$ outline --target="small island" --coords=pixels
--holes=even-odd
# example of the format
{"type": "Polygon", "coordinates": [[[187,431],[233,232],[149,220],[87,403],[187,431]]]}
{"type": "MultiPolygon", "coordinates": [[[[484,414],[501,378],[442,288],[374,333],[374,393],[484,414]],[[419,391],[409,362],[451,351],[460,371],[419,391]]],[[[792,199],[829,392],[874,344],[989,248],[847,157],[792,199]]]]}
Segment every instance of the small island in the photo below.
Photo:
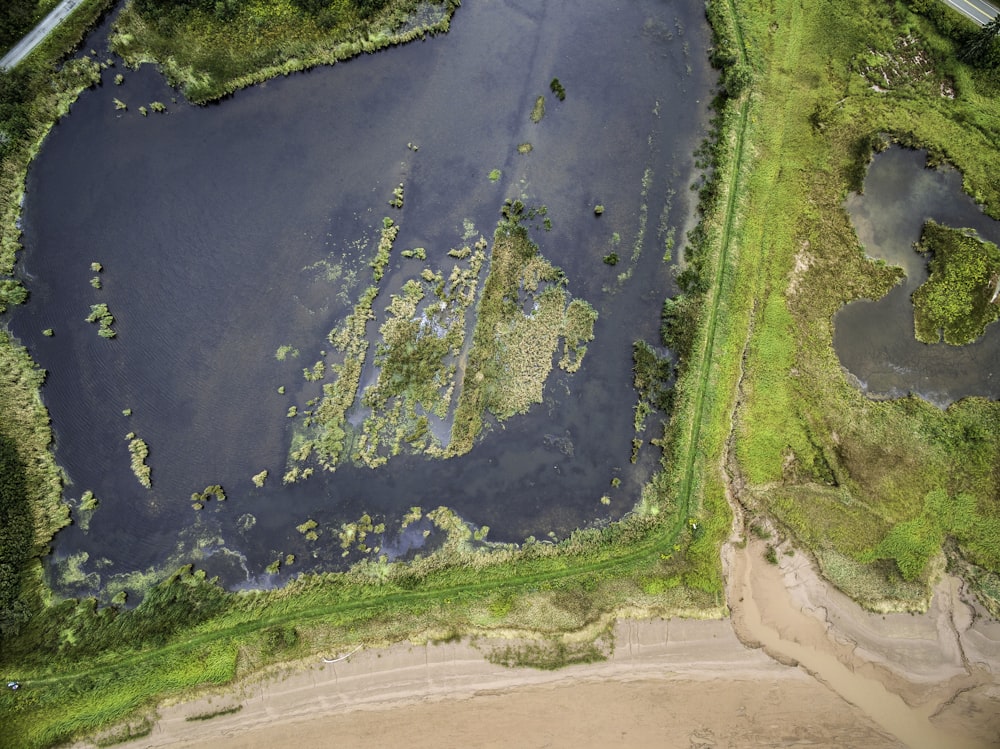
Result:
{"type": "Polygon", "coordinates": [[[913,293],[915,337],[925,343],[939,343],[942,337],[945,343],[956,346],[970,343],[982,336],[987,326],[1000,317],[1000,249],[995,244],[980,240],[971,230],[949,228],[927,220],[915,249],[929,256],[929,279],[913,293]]]}

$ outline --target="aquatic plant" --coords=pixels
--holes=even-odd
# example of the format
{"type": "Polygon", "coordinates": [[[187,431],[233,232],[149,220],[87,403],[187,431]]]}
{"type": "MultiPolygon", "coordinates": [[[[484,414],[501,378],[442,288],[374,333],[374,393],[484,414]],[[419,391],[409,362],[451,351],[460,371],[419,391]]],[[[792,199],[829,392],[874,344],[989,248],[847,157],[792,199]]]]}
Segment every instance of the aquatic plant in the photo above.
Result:
{"type": "Polygon", "coordinates": [[[265,469],[260,472],[252,477],[252,481],[257,488],[263,487],[268,475],[268,471],[269,470],[265,469]]]}
{"type": "Polygon", "coordinates": [[[518,144],[517,149],[518,153],[524,155],[530,153],[533,149],[533,145],[529,142],[526,142],[518,144]]]}
{"type": "Polygon", "coordinates": [[[603,257],[603,262],[610,266],[614,266],[618,264],[620,258],[617,252],[611,252],[603,257]]]}
{"type": "Polygon", "coordinates": [[[138,110],[140,114],[145,118],[148,114],[148,110],[145,105],[141,105],[138,110]]]}
{"type": "Polygon", "coordinates": [[[141,485],[147,489],[151,489],[151,472],[150,467],[146,465],[145,461],[149,453],[149,448],[145,442],[130,432],[126,437],[129,442],[128,448],[131,458],[131,470],[141,485]]]}
{"type": "Polygon", "coordinates": [[[488,176],[490,181],[496,183],[501,177],[501,170],[495,168],[490,171],[488,176]]]}
{"type": "Polygon", "coordinates": [[[115,332],[112,327],[114,321],[114,317],[109,310],[107,304],[103,303],[91,305],[91,312],[85,319],[86,322],[99,324],[99,335],[106,338],[111,338],[115,337],[115,332]]]}
{"type": "Polygon", "coordinates": [[[393,198],[389,201],[389,205],[398,209],[402,209],[404,202],[404,183],[400,183],[393,191],[393,198]]]}
{"type": "Polygon", "coordinates": [[[99,501],[98,499],[91,490],[86,490],[81,496],[79,507],[80,510],[89,511],[96,509],[99,505],[99,501]]]}
{"type": "Polygon", "coordinates": [[[154,101],[149,104],[149,109],[154,112],[161,113],[166,112],[166,105],[158,101],[154,101]]]}
{"type": "Polygon", "coordinates": [[[92,272],[96,272],[98,273],[103,271],[103,267],[101,263],[95,261],[90,264],[90,268],[92,272]]]}
{"type": "Polygon", "coordinates": [[[558,78],[553,78],[550,84],[550,89],[555,96],[561,101],[565,100],[566,94],[565,89],[558,78]]]}
{"type": "Polygon", "coordinates": [[[218,501],[226,501],[226,495],[221,485],[209,485],[201,492],[192,493],[190,498],[192,502],[204,504],[214,497],[218,501]]]}
{"type": "Polygon", "coordinates": [[[114,83],[117,87],[124,83],[124,74],[119,73],[114,76],[114,83]]]}
{"type": "Polygon", "coordinates": [[[117,98],[113,98],[113,103],[116,110],[127,110],[127,104],[117,98]]]}
{"type": "Polygon", "coordinates": [[[319,360],[310,368],[303,368],[303,377],[308,381],[318,381],[324,379],[326,372],[326,365],[323,360],[319,360]]]}
{"type": "Polygon", "coordinates": [[[544,95],[540,95],[536,99],[530,115],[530,118],[533,123],[539,123],[544,116],[545,112],[545,99],[544,95]]]}
{"type": "Polygon", "coordinates": [[[593,210],[595,216],[600,216],[605,212],[605,207],[600,204],[596,204],[593,210]]]}
{"type": "Polygon", "coordinates": [[[98,290],[102,288],[102,282],[100,276],[95,276],[90,279],[90,285],[94,288],[98,290]]]}
{"type": "Polygon", "coordinates": [[[299,355],[299,350],[290,345],[282,345],[276,350],[275,357],[278,361],[285,361],[290,356],[296,359],[299,355]]]}
{"type": "Polygon", "coordinates": [[[572,372],[579,367],[592,334],[596,311],[582,300],[568,301],[564,273],[539,255],[537,245],[531,242],[521,220],[527,209],[520,200],[508,200],[503,209],[504,218],[495,230],[489,273],[485,282],[459,400],[456,408],[448,454],[462,454],[470,449],[482,426],[483,413],[488,411],[501,420],[525,411],[534,403],[541,402],[543,386],[553,365],[552,358],[560,337],[565,337],[564,349],[558,365],[572,372]]]}
{"type": "Polygon", "coordinates": [[[50,337],[54,336],[54,329],[50,328],[47,328],[42,331],[43,336],[50,337]]]}
{"type": "Polygon", "coordinates": [[[925,343],[937,343],[943,338],[948,345],[961,345],[971,343],[982,335],[989,324],[1000,318],[1000,250],[995,244],[983,241],[969,231],[944,227],[932,221],[927,221],[915,250],[929,256],[929,279],[913,292],[915,337],[925,343]]]}

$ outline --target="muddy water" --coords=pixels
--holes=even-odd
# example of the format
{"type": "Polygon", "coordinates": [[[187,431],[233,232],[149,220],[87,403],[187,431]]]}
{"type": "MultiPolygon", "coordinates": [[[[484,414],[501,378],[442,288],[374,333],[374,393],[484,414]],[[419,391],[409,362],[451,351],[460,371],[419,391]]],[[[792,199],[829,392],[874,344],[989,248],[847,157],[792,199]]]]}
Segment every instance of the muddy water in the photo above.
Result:
{"type": "MultiPolygon", "coordinates": [[[[692,152],[703,135],[712,74],[704,60],[708,34],[701,4],[673,2],[507,2],[468,2],[456,13],[450,34],[261,85],[205,108],[186,106],[152,69],[106,71],[103,87],[85,93],[47,140],[29,175],[22,272],[33,297],[10,324],[49,376],[42,395],[52,414],[58,460],[70,477],[69,498],[91,489],[102,501],[86,534],[78,524],[56,538],[56,558],[88,553],[80,571],[91,576],[67,588],[83,592],[118,575],[195,560],[231,584],[270,585],[304,569],[334,568],[359,557],[342,558],[334,531],[366,512],[387,523],[384,550],[403,557],[436,540],[426,523],[397,536],[398,521],[410,506],[449,505],[474,525],[490,525],[492,539],[516,541],[619,517],[631,507],[659,458],[651,447],[629,464],[632,428],[631,344],[637,337],[656,342],[661,300],[672,289],[672,269],[663,259],[663,232],[672,227],[679,239],[691,217],[692,152]],[[280,485],[291,436],[290,406],[304,409],[321,385],[304,381],[301,370],[323,357],[326,334],[344,318],[365,285],[382,217],[391,214],[401,227],[395,250],[424,245],[430,267],[451,268],[446,252],[460,244],[469,222],[489,237],[507,196],[548,207],[552,230],[533,229],[543,254],[567,271],[570,293],[594,303],[601,315],[582,370],[571,377],[556,370],[546,388],[546,403],[493,429],[469,456],[442,462],[402,456],[376,471],[349,466],[289,487],[280,485]],[[154,489],[143,490],[129,471],[128,431],[148,442],[154,489]],[[115,314],[116,339],[104,340],[82,318],[101,301],[115,314]],[[218,482],[229,499],[194,512],[188,496],[218,482]],[[623,259],[639,247],[638,260],[611,268],[601,262],[617,232],[623,259]],[[294,528],[310,517],[320,522],[321,542],[310,544],[294,528]],[[291,553],[297,562],[279,575],[264,574],[263,567],[291,553]],[[538,95],[547,94],[547,115],[535,125],[527,115],[538,95]],[[394,212],[386,204],[399,181],[406,183],[405,208],[394,212]],[[140,116],[138,106],[166,102],[168,114],[140,116]],[[92,261],[103,265],[101,290],[90,287],[92,261]],[[547,89],[558,76],[568,94],[561,103],[547,89]],[[261,490],[249,478],[265,468],[271,476],[261,490]],[[286,344],[300,352],[280,362],[274,354],[286,344]],[[534,145],[530,155],[516,152],[522,142],[534,145]],[[130,106],[116,111],[113,96],[130,106]]],[[[387,292],[421,268],[397,253],[383,283],[387,292]]]]}
{"type": "Polygon", "coordinates": [[[903,268],[907,278],[878,301],[859,300],[846,305],[834,318],[834,345],[842,363],[866,392],[875,397],[901,397],[913,392],[941,407],[968,395],[1000,399],[1000,325],[989,325],[984,336],[971,344],[960,347],[922,344],[914,338],[912,293],[928,279],[926,260],[912,249],[927,218],[950,227],[975,229],[983,239],[1000,244],[1000,222],[990,219],[961,188],[961,176],[954,168],[925,169],[926,153],[894,147],[876,156],[865,179],[863,194],[850,196],[845,205],[867,254],[903,268]]]}
{"type": "MultiPolygon", "coordinates": [[[[863,710],[875,723],[910,749],[969,748],[982,746],[973,741],[940,730],[930,723],[930,717],[952,693],[937,701],[931,700],[915,708],[908,704],[897,694],[889,690],[876,676],[877,671],[847,665],[836,654],[833,635],[819,619],[793,603],[781,567],[764,561],[765,542],[752,540],[741,548],[730,547],[729,598],[735,630],[745,643],[763,647],[772,656],[784,662],[797,664],[847,701],[863,710]]],[[[842,656],[854,661],[853,654],[842,656]]]]}

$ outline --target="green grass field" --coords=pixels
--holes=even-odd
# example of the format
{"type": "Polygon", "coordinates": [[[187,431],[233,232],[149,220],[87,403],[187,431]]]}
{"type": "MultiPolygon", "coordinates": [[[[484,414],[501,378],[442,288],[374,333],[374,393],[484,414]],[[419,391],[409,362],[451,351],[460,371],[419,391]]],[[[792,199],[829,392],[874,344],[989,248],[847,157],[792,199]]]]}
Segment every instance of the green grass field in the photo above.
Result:
{"type": "MultiPolygon", "coordinates": [[[[927,579],[934,565],[925,564],[915,573],[913,555],[928,562],[939,553],[945,532],[912,533],[912,550],[892,527],[923,518],[928,496],[971,497],[974,522],[947,530],[970,560],[995,571],[1000,569],[997,541],[1000,440],[998,403],[968,398],[944,411],[915,398],[886,402],[870,401],[845,379],[832,347],[832,314],[848,300],[881,296],[896,282],[899,272],[867,259],[841,205],[847,191],[858,187],[877,135],[884,132],[906,145],[918,145],[963,170],[966,189],[994,215],[1000,215],[1000,80],[995,71],[970,69],[956,58],[961,44],[939,33],[938,26],[901,3],[868,4],[820,3],[804,8],[790,2],[767,6],[745,1],[740,9],[757,79],[754,114],[754,162],[746,196],[749,207],[741,241],[761,262],[738,417],[736,451],[749,506],[775,515],[793,535],[810,547],[834,582],[869,605],[892,608],[920,604],[926,588],[906,582],[927,579]]],[[[968,31],[958,19],[952,32],[959,37],[968,31]]],[[[934,6],[934,15],[950,13],[934,6]]]]}

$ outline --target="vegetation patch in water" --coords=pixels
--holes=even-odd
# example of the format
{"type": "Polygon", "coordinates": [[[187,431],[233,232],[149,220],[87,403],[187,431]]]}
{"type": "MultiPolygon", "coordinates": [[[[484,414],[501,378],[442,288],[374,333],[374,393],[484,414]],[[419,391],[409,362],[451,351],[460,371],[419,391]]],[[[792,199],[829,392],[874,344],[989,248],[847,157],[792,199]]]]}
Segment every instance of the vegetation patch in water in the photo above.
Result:
{"type": "Polygon", "coordinates": [[[235,1],[193,0],[182,2],[160,2],[156,0],[135,0],[127,4],[117,19],[111,41],[114,50],[132,67],[145,62],[157,62],[172,85],[181,86],[190,102],[203,103],[276,76],[342,60],[445,31],[460,0],[273,0],[235,1]]]}
{"type": "Polygon", "coordinates": [[[995,244],[981,240],[969,231],[942,226],[932,221],[926,221],[916,250],[929,256],[929,279],[913,293],[915,333],[917,339],[925,343],[939,343],[942,337],[947,344],[960,345],[971,343],[982,335],[989,324],[1000,318],[1000,249],[995,244]]]}
{"type": "Polygon", "coordinates": [[[207,487],[201,492],[193,492],[190,499],[193,503],[204,504],[214,497],[218,501],[226,501],[226,495],[221,485],[212,485],[207,487]]]}
{"type": "Polygon", "coordinates": [[[102,337],[107,338],[114,338],[116,333],[113,329],[114,317],[109,310],[107,304],[103,303],[99,303],[91,306],[90,314],[84,320],[90,323],[97,323],[99,326],[98,334],[102,337]]]}
{"type": "Polygon", "coordinates": [[[378,371],[377,381],[362,394],[362,404],[370,410],[357,445],[356,457],[372,467],[383,464],[389,456],[398,454],[404,448],[439,455],[441,447],[429,429],[429,418],[445,419],[451,406],[456,377],[457,361],[465,341],[466,313],[475,300],[479,277],[485,258],[483,239],[473,252],[465,246],[463,254],[469,261],[467,266],[455,265],[446,281],[441,273],[422,276],[423,282],[412,279],[406,282],[400,292],[392,297],[386,311],[386,319],[380,328],[381,340],[377,347],[374,360],[378,371]],[[432,296],[428,303],[421,305],[429,291],[432,296]]]}
{"type": "Polygon", "coordinates": [[[545,99],[544,95],[541,95],[536,98],[534,105],[530,114],[530,118],[533,123],[539,123],[543,118],[545,114],[545,99]]]}
{"type": "Polygon", "coordinates": [[[565,89],[558,78],[553,78],[550,84],[550,89],[560,101],[564,101],[566,97],[565,89]]]}
{"type": "Polygon", "coordinates": [[[505,207],[505,216],[495,231],[489,271],[481,298],[448,449],[450,455],[462,454],[471,448],[482,427],[484,413],[489,412],[501,421],[525,411],[533,404],[541,402],[543,386],[551,370],[559,338],[565,338],[563,353],[558,365],[570,372],[578,369],[586,349],[585,344],[593,338],[593,326],[598,313],[587,303],[571,299],[565,288],[566,278],[561,270],[544,259],[521,223],[524,207],[518,200],[505,207]]]}
{"type": "MultiPolygon", "coordinates": [[[[368,349],[367,322],[374,318],[373,303],[379,291],[378,283],[383,277],[399,227],[388,217],[383,219],[375,256],[371,262],[373,283],[363,291],[353,310],[341,324],[329,334],[328,340],[342,359],[327,368],[334,381],[323,384],[323,395],[304,429],[294,441],[291,456],[292,461],[301,462],[313,455],[322,467],[332,471],[344,455],[350,439],[346,417],[357,396],[363,366],[368,349]]],[[[305,477],[296,465],[284,475],[286,483],[305,477]]]]}
{"type": "Polygon", "coordinates": [[[131,457],[130,462],[132,471],[141,485],[148,489],[151,488],[151,468],[144,462],[149,453],[149,449],[145,441],[130,432],[126,437],[129,442],[128,448],[131,457]]]}

